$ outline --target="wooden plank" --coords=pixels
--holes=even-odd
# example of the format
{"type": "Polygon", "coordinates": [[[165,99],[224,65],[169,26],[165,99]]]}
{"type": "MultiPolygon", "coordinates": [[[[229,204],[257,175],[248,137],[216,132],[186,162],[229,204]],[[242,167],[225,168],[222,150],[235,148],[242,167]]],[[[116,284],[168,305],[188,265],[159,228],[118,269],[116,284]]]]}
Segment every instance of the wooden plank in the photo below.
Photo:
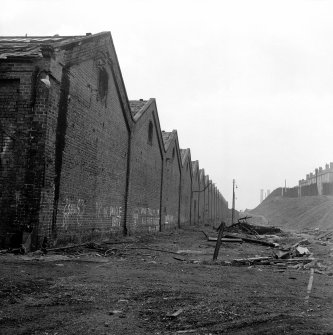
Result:
{"type": "Polygon", "coordinates": [[[213,257],[213,261],[215,261],[217,259],[219,251],[222,241],[221,241],[223,233],[225,226],[225,222],[222,221],[218,229],[218,236],[215,248],[213,257]]]}
{"type": "MultiPolygon", "coordinates": [[[[238,243],[242,243],[243,241],[242,239],[238,238],[221,238],[221,242],[225,242],[238,243]]],[[[215,237],[208,237],[208,241],[212,242],[216,242],[217,240],[217,238],[215,237]]]]}

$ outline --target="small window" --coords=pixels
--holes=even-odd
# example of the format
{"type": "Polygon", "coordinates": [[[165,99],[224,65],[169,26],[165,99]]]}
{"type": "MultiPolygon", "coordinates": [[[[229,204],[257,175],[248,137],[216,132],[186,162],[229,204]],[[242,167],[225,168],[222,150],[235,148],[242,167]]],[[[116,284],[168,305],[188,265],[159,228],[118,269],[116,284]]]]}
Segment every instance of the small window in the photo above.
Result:
{"type": "Polygon", "coordinates": [[[172,159],[174,159],[175,155],[175,148],[173,148],[172,155],[172,159]]]}
{"type": "Polygon", "coordinates": [[[153,137],[153,125],[152,121],[149,121],[148,132],[148,144],[152,145],[153,137]]]}
{"type": "Polygon", "coordinates": [[[98,94],[100,99],[102,100],[106,97],[108,90],[108,74],[104,67],[99,69],[98,80],[98,94]]]}

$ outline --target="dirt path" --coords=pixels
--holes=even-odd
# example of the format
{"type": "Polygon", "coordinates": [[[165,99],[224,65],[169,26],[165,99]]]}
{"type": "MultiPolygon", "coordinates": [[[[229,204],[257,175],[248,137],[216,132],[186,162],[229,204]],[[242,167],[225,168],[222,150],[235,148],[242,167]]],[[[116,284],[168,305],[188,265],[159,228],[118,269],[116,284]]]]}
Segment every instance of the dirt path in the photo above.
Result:
{"type": "MultiPolygon", "coordinates": [[[[308,305],[305,300],[310,271],[299,271],[292,269],[281,270],[276,266],[223,266],[211,262],[214,243],[207,242],[201,232],[194,229],[157,235],[130,243],[111,245],[108,257],[98,256],[98,252],[86,250],[43,256],[22,256],[0,255],[0,334],[7,334],[162,334],[333,334],[333,276],[315,274],[308,305]],[[175,252],[184,250],[180,255],[150,250],[156,248],[175,252]],[[179,315],[172,316],[177,310],[179,315]]],[[[229,260],[246,256],[263,256],[271,253],[270,249],[259,245],[226,243],[221,246],[219,260],[229,260]]],[[[329,258],[330,245],[313,244],[309,245],[329,258]]]]}

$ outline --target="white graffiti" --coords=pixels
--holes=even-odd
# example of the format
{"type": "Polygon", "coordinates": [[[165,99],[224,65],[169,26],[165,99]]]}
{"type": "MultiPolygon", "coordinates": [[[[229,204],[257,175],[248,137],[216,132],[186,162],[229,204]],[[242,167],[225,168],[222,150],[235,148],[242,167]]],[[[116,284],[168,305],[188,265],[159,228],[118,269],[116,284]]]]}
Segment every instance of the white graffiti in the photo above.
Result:
{"type": "Polygon", "coordinates": [[[78,199],[76,203],[72,203],[68,198],[66,198],[65,203],[63,210],[63,227],[68,227],[70,221],[74,221],[77,225],[81,225],[82,223],[82,219],[85,212],[86,205],[84,200],[82,199],[78,199]]]}
{"type": "Polygon", "coordinates": [[[160,218],[159,213],[160,215],[160,213],[159,209],[154,209],[142,207],[138,207],[133,209],[133,223],[135,227],[139,226],[146,227],[148,230],[150,232],[159,230],[160,218]]]}
{"type": "Polygon", "coordinates": [[[174,216],[172,215],[166,215],[165,218],[165,224],[168,225],[168,224],[170,225],[174,223],[174,216]]]}
{"type": "Polygon", "coordinates": [[[121,222],[122,216],[123,210],[122,212],[122,207],[114,206],[104,206],[102,202],[96,202],[96,217],[99,218],[109,219],[111,222],[111,226],[114,227],[121,227],[121,222]]]}
{"type": "Polygon", "coordinates": [[[51,230],[52,225],[52,221],[54,206],[54,196],[55,188],[53,184],[52,187],[48,189],[43,190],[41,194],[41,220],[47,227],[49,233],[51,230]]]}

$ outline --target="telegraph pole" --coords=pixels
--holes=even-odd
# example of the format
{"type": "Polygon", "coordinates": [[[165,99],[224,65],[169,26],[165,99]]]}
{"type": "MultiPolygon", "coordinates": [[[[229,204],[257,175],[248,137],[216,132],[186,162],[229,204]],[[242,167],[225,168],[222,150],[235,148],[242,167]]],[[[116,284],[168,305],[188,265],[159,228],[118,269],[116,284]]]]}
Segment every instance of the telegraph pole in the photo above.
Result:
{"type": "Polygon", "coordinates": [[[233,179],[233,192],[232,207],[232,215],[231,224],[233,224],[234,219],[235,203],[235,179],[233,179]]]}

